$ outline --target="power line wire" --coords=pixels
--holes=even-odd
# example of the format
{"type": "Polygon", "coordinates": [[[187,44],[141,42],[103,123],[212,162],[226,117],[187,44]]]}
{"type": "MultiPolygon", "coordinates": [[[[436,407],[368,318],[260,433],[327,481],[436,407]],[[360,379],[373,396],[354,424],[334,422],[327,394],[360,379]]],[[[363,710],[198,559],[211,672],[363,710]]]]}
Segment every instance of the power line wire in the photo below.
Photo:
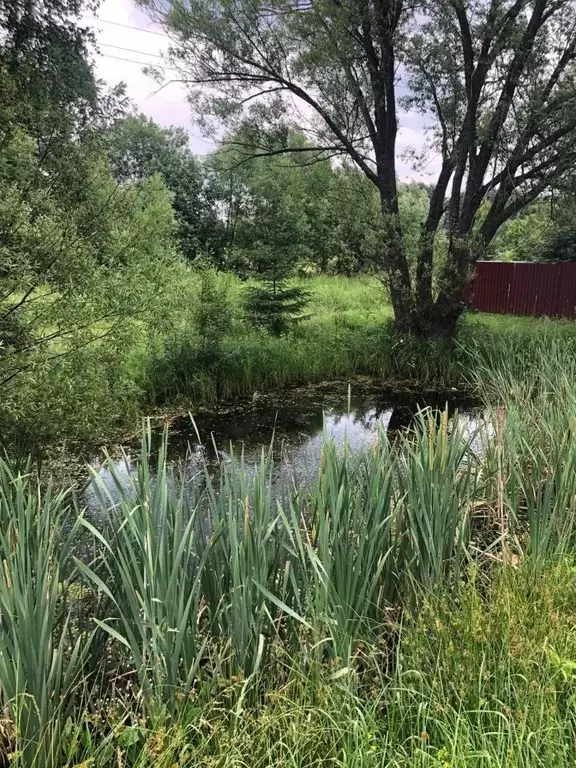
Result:
{"type": "MultiPolygon", "coordinates": [[[[156,35],[167,39],[171,39],[168,35],[151,30],[149,30],[104,19],[100,19],[96,17],[85,17],[92,20],[105,23],[124,28],[156,35]]],[[[106,47],[135,54],[154,57],[154,58],[165,59],[165,57],[161,55],[122,47],[104,43],[98,43],[101,47],[106,47]]],[[[141,65],[145,66],[148,65],[153,66],[170,71],[179,71],[174,68],[148,62],[140,62],[130,59],[118,57],[111,54],[100,54],[104,57],[141,65]]],[[[409,90],[409,86],[405,85],[401,83],[397,83],[395,87],[409,90]]]]}
{"type": "Polygon", "coordinates": [[[115,56],[111,54],[101,54],[102,57],[130,63],[137,64],[141,66],[148,66],[168,71],[179,72],[174,68],[168,67],[150,62],[144,62],[126,58],[115,56]]]}
{"type": "Polygon", "coordinates": [[[159,54],[137,50],[135,49],[126,48],[110,44],[102,43],[98,43],[99,46],[113,49],[126,52],[131,53],[147,56],[156,57],[154,58],[164,59],[165,57],[159,54]]]}
{"type": "Polygon", "coordinates": [[[167,34],[152,30],[137,27],[113,21],[95,17],[88,16],[84,18],[86,18],[89,20],[101,23],[105,23],[116,26],[141,32],[155,35],[163,37],[170,39],[167,34]]]}
{"type": "MultiPolygon", "coordinates": [[[[148,66],[172,72],[181,72],[176,68],[150,62],[144,62],[117,56],[110,54],[102,53],[99,55],[103,58],[107,58],[129,63],[136,64],[142,66],[148,66]]],[[[116,48],[123,51],[131,52],[147,56],[155,56],[158,58],[163,59],[164,57],[157,55],[140,51],[136,51],[131,49],[127,49],[116,46],[106,46],[109,47],[116,48]]],[[[396,84],[396,88],[410,89],[409,87],[403,84],[396,84]]]]}

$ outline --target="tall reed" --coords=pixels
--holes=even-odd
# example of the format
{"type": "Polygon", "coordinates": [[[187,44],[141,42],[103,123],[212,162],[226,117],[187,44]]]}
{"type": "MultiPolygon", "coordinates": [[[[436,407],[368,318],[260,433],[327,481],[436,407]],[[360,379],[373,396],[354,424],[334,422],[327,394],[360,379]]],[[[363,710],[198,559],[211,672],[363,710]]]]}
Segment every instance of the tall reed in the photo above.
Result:
{"type": "Polygon", "coordinates": [[[307,505],[290,504],[290,514],[284,518],[290,540],[290,553],[293,573],[300,574],[301,583],[299,608],[322,637],[325,633],[331,639],[332,653],[347,663],[358,641],[372,631],[375,623],[383,623],[386,608],[395,594],[394,556],[395,494],[393,485],[395,458],[384,431],[370,452],[356,459],[345,445],[342,451],[333,441],[325,440],[318,480],[307,505]]]}
{"type": "Polygon", "coordinates": [[[492,425],[491,438],[486,443],[482,466],[483,475],[490,480],[486,489],[487,501],[499,509],[501,535],[520,552],[538,558],[543,558],[564,553],[573,548],[576,508],[576,360],[570,348],[559,340],[544,335],[532,341],[530,356],[520,361],[515,353],[512,340],[504,341],[501,348],[503,357],[475,361],[474,374],[477,385],[494,404],[487,405],[492,425]]]}
{"type": "Polygon", "coordinates": [[[238,458],[231,448],[229,462],[221,464],[215,479],[205,467],[206,494],[203,506],[205,516],[203,545],[205,556],[202,578],[203,599],[208,609],[211,632],[219,641],[229,645],[235,664],[247,675],[253,673],[260,660],[261,638],[273,634],[277,629],[278,606],[265,598],[266,593],[277,595],[281,601],[292,602],[286,595],[289,588],[290,563],[287,559],[284,529],[281,524],[277,501],[272,496],[274,468],[271,452],[263,450],[259,464],[250,468],[246,466],[243,453],[238,458]]]}
{"type": "Polygon", "coordinates": [[[396,467],[397,484],[401,501],[401,523],[402,527],[400,565],[405,576],[417,584],[429,587],[438,582],[450,568],[457,579],[461,562],[466,557],[469,534],[469,514],[476,499],[477,483],[477,459],[470,445],[470,441],[457,417],[449,425],[447,409],[439,415],[429,410],[418,413],[412,435],[406,439],[396,467]]]}
{"type": "Polygon", "coordinates": [[[205,466],[203,486],[168,481],[166,434],[159,449],[156,472],[151,471],[149,435],[144,437],[137,478],[126,484],[109,462],[119,502],[104,498],[103,520],[110,517],[109,533],[84,519],[83,523],[101,544],[100,562],[89,565],[78,561],[78,568],[109,601],[110,615],[98,619],[98,625],[133,663],[143,695],[159,702],[173,701],[176,691],[190,691],[208,647],[218,646],[218,657],[249,676],[256,670],[272,640],[295,652],[306,629],[312,643],[322,640],[330,654],[347,662],[362,639],[380,632],[389,608],[405,598],[412,582],[432,585],[459,562],[465,547],[467,509],[475,488],[465,438],[458,427],[449,430],[446,414],[438,421],[430,414],[420,414],[414,433],[392,444],[382,429],[371,450],[357,457],[326,438],[317,480],[311,492],[290,493],[290,488],[280,489],[282,475],[275,469],[271,452],[263,452],[259,466],[248,468],[242,455],[222,464],[215,475],[205,466]]]}
{"type": "Polygon", "coordinates": [[[24,473],[14,473],[6,462],[0,458],[0,692],[14,724],[15,754],[22,754],[25,764],[57,765],[61,729],[88,681],[84,676],[84,663],[91,636],[78,625],[70,606],[70,587],[75,574],[70,568],[72,553],[78,525],[69,493],[55,491],[52,481],[43,489],[29,467],[24,473]]]}
{"type": "Polygon", "coordinates": [[[154,473],[150,461],[150,435],[147,431],[143,436],[137,476],[128,482],[115,471],[113,462],[109,462],[119,499],[115,502],[97,475],[93,479],[99,486],[104,505],[103,513],[110,516],[110,525],[102,532],[85,518],[82,523],[101,545],[99,559],[90,565],[77,560],[78,567],[97,589],[108,598],[111,614],[95,621],[128,656],[131,668],[135,671],[143,697],[157,705],[174,701],[175,694],[189,691],[195,680],[204,649],[198,632],[203,566],[197,531],[197,504],[188,494],[186,484],[169,484],[165,437],[161,444],[154,473]]]}

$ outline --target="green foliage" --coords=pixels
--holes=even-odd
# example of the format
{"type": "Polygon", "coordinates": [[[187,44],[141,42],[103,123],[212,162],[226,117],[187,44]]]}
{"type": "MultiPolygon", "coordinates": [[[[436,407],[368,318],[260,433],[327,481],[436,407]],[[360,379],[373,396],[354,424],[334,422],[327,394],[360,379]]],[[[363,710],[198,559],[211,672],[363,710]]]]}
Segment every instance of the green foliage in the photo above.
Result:
{"type": "MultiPolygon", "coordinates": [[[[98,626],[110,635],[111,639],[128,650],[130,663],[138,673],[138,679],[147,704],[152,707],[155,701],[173,702],[177,692],[187,694],[196,678],[201,651],[201,640],[197,635],[201,592],[199,588],[202,571],[195,510],[186,499],[183,489],[175,495],[169,492],[165,450],[160,451],[157,470],[153,481],[148,458],[149,440],[143,440],[137,479],[128,487],[114,474],[120,496],[119,504],[109,500],[113,508],[109,539],[98,535],[102,548],[102,565],[96,569],[77,561],[80,571],[109,599],[110,609],[104,621],[97,620],[98,626]]],[[[106,488],[102,486],[99,493],[106,499],[106,488]]],[[[84,522],[89,532],[94,530],[92,524],[84,522]]]]}
{"type": "MultiPolygon", "coordinates": [[[[250,154],[246,155],[246,149],[234,150],[236,141],[244,147],[246,140],[241,133],[232,139],[232,149],[218,151],[213,159],[214,168],[221,174],[223,198],[228,209],[226,217],[230,223],[230,244],[237,253],[236,260],[245,265],[245,271],[251,274],[264,272],[268,268],[282,271],[282,277],[294,272],[307,253],[305,242],[312,228],[307,208],[311,201],[306,189],[306,184],[309,174],[288,159],[258,158],[251,159],[250,154]],[[271,258],[275,259],[277,267],[267,265],[271,258]]],[[[296,143],[300,137],[295,135],[296,143]]]]}
{"type": "Polygon", "coordinates": [[[95,83],[89,58],[90,33],[81,27],[78,16],[85,10],[94,10],[94,4],[61,0],[54,3],[17,1],[0,6],[0,70],[3,86],[0,93],[0,232],[0,380],[3,395],[0,422],[3,443],[40,444],[59,438],[92,438],[135,412],[138,395],[125,347],[146,335],[161,313],[163,289],[177,265],[170,244],[174,223],[170,197],[158,177],[119,186],[110,174],[107,159],[100,149],[99,133],[122,107],[120,90],[104,96],[95,83]]]}
{"type": "MultiPolygon", "coordinates": [[[[74,0],[11,0],[0,5],[0,27],[3,33],[0,48],[0,70],[4,88],[1,99],[3,112],[2,123],[6,117],[15,125],[23,124],[37,136],[48,126],[56,136],[61,125],[62,109],[75,113],[73,120],[81,120],[95,111],[97,98],[97,87],[88,56],[92,35],[87,29],[80,26],[77,20],[83,10],[94,11],[97,3],[74,0]]],[[[7,126],[3,123],[0,133],[3,137],[7,126]]]]}
{"type": "Polygon", "coordinates": [[[279,335],[286,332],[290,321],[296,319],[306,305],[307,293],[298,286],[287,284],[287,280],[295,275],[298,266],[305,256],[305,238],[311,226],[302,203],[302,177],[294,173],[292,168],[283,168],[280,172],[269,162],[257,160],[243,169],[243,192],[245,199],[241,216],[237,220],[234,228],[233,249],[240,254],[246,267],[262,285],[248,288],[246,300],[247,313],[253,322],[266,328],[274,334],[279,335]]]}
{"type": "Polygon", "coordinates": [[[541,250],[540,255],[541,260],[546,261],[576,261],[576,230],[573,229],[562,232],[557,232],[551,235],[545,242],[541,250]]]}
{"type": "Polygon", "coordinates": [[[325,251],[328,247],[326,271],[351,275],[360,272],[374,272],[379,259],[385,238],[380,222],[380,203],[374,187],[365,176],[350,164],[344,164],[333,171],[328,200],[330,207],[330,236],[324,245],[325,251]]]}
{"type": "MultiPolygon", "coordinates": [[[[259,146],[250,146],[250,137],[241,132],[226,141],[207,161],[214,175],[213,188],[223,210],[227,233],[226,239],[230,249],[222,265],[248,276],[258,269],[257,249],[264,230],[267,243],[284,244],[288,233],[294,261],[299,268],[324,273],[352,274],[374,271],[382,250],[383,231],[380,222],[380,203],[374,185],[359,171],[347,162],[338,167],[327,161],[302,159],[300,151],[309,145],[304,134],[295,130],[290,132],[288,143],[293,152],[283,155],[267,156],[259,146]]],[[[399,184],[400,215],[404,240],[411,265],[415,267],[421,227],[428,211],[429,195],[423,184],[399,184]]]]}
{"type": "Polygon", "coordinates": [[[574,450],[574,424],[571,416],[575,394],[573,383],[576,370],[574,338],[557,336],[552,329],[524,347],[524,366],[514,365],[514,361],[520,361],[519,344],[513,337],[501,340],[499,357],[477,352],[472,364],[475,376],[495,403],[502,397],[498,393],[507,393],[506,412],[501,408],[493,416],[496,426],[496,438],[487,448],[486,457],[494,472],[490,494],[498,498],[498,512],[503,527],[512,540],[522,536],[528,521],[528,535],[524,543],[535,560],[572,551],[574,543],[574,450]]]}
{"type": "MultiPolygon", "coordinates": [[[[499,571],[491,584],[473,569],[452,595],[421,597],[418,614],[404,619],[395,654],[395,669],[387,676],[383,668],[385,657],[372,647],[364,656],[370,680],[360,681],[353,673],[337,677],[342,670],[315,665],[301,658],[285,659],[286,677],[267,689],[258,705],[244,705],[239,718],[229,714],[241,696],[244,681],[230,682],[219,695],[197,707],[191,707],[176,720],[163,717],[148,729],[132,725],[133,739],[139,734],[137,766],[167,765],[177,760],[219,765],[225,768],[246,764],[277,767],[307,765],[319,768],[328,762],[338,768],[379,768],[386,765],[408,768],[467,768],[471,765],[502,768],[531,768],[536,765],[568,768],[574,761],[574,696],[571,672],[576,649],[573,567],[571,562],[548,564],[544,571],[536,572],[528,564],[499,571]]],[[[128,740],[126,732],[119,729],[116,743],[128,740]]]]}
{"type": "Polygon", "coordinates": [[[537,201],[506,224],[495,239],[490,254],[497,260],[548,261],[570,261],[576,258],[574,252],[575,246],[573,230],[574,210],[574,196],[569,188],[560,195],[537,201]]]}
{"type": "Polygon", "coordinates": [[[152,403],[180,402],[183,406],[210,404],[258,391],[360,374],[379,377],[400,387],[451,388],[474,389],[481,385],[495,401],[513,373],[516,382],[523,381],[527,370],[539,376],[538,366],[528,366],[531,359],[540,360],[541,350],[554,343],[571,355],[576,355],[576,336],[572,322],[478,314],[465,315],[454,341],[430,341],[395,331],[392,326],[391,307],[385,302],[378,279],[312,276],[301,281],[301,285],[312,292],[305,316],[287,335],[275,337],[246,325],[242,316],[245,285],[240,279],[218,274],[217,284],[226,285],[230,303],[231,323],[215,355],[205,362],[200,359],[201,340],[196,334],[194,322],[184,311],[198,306],[200,286],[196,278],[191,285],[192,274],[179,280],[183,293],[178,303],[169,309],[169,315],[181,320],[181,324],[162,332],[158,343],[142,350],[142,368],[138,381],[152,403]],[[502,386],[499,378],[502,371],[512,368],[502,386]]]}
{"type": "MultiPolygon", "coordinates": [[[[390,360],[387,352],[389,336],[383,326],[390,317],[390,310],[382,300],[382,292],[377,281],[335,277],[311,277],[301,282],[311,293],[308,314],[289,333],[279,337],[272,336],[263,330],[246,325],[244,315],[245,284],[237,279],[219,274],[216,281],[226,284],[230,299],[231,319],[230,333],[224,337],[215,353],[203,362],[199,355],[201,343],[192,320],[186,319],[177,327],[170,326],[169,330],[149,352],[144,351],[143,369],[140,379],[152,402],[180,402],[211,405],[219,401],[268,389],[357,373],[386,375],[390,360]]],[[[184,286],[183,300],[170,313],[181,319],[187,306],[198,307],[200,286],[196,280],[192,285],[184,286]]]]}
{"type": "Polygon", "coordinates": [[[0,460],[0,617],[2,629],[0,653],[0,674],[3,705],[9,709],[17,733],[23,764],[57,766],[62,727],[82,691],[80,685],[89,683],[84,666],[90,637],[79,628],[73,606],[69,602],[71,555],[77,522],[67,529],[72,507],[70,493],[56,491],[52,482],[42,489],[28,466],[25,474],[15,473],[4,460],[0,460]]]}
{"type": "MultiPolygon", "coordinates": [[[[254,469],[234,455],[216,468],[199,461],[197,477],[187,483],[167,461],[167,435],[156,452],[146,431],[136,474],[126,481],[110,458],[107,468],[117,487],[113,500],[94,476],[102,508],[90,518],[77,506],[72,489],[56,491],[55,481],[0,460],[0,761],[19,766],[324,766],[424,768],[570,766],[574,764],[576,652],[574,574],[576,495],[576,336],[572,323],[469,316],[461,323],[455,342],[430,341],[394,331],[381,286],[376,280],[296,276],[299,271],[357,273],[382,262],[395,243],[383,240],[382,203],[369,172],[327,163],[324,143],[338,141],[362,168],[365,163],[364,117],[374,106],[357,34],[365,11],[349,5],[315,6],[302,15],[266,9],[220,4],[221,13],[203,15],[202,3],[175,7],[172,23],[192,38],[203,25],[207,34],[197,54],[214,67],[210,36],[240,65],[240,83],[224,79],[220,114],[234,117],[243,78],[255,98],[250,50],[269,67],[297,68],[279,87],[310,89],[323,103],[313,142],[281,126],[285,108],[276,89],[264,92],[269,109],[255,108],[229,155],[221,149],[205,167],[190,154],[185,134],[133,116],[109,125],[119,104],[99,98],[87,57],[88,36],[76,23],[82,3],[32,1],[0,5],[0,76],[0,366],[2,439],[25,442],[107,435],[154,401],[201,404],[272,387],[358,372],[447,386],[467,384],[487,400],[474,441],[444,414],[421,412],[409,432],[391,439],[384,429],[360,456],[325,439],[312,491],[278,485],[271,449],[254,469]],[[181,250],[191,258],[202,252],[252,282],[183,264],[172,251],[176,213],[181,250]],[[309,316],[291,324],[310,286],[309,316]],[[247,161],[254,148],[291,154],[247,161]],[[266,330],[245,323],[245,296],[249,310],[266,330]],[[275,128],[272,144],[261,134],[260,125],[275,128]]],[[[459,41],[449,5],[426,8],[419,50],[441,85],[435,103],[452,114],[443,131],[458,131],[461,107],[475,89],[459,91],[459,41]]],[[[407,273],[417,276],[423,224],[431,210],[424,186],[401,185],[398,203],[407,273]]],[[[530,50],[525,112],[502,124],[512,144],[530,133],[535,108],[529,85],[540,93],[549,47],[547,38],[530,50]]],[[[486,201],[475,225],[479,233],[508,202],[506,180],[464,200],[486,201]]],[[[543,218],[538,204],[525,219],[514,219],[507,234],[529,247],[526,231],[543,218]]],[[[440,215],[431,243],[434,262],[448,254],[440,215]]],[[[412,69],[417,108],[426,109],[430,86],[412,69]]],[[[469,214],[454,184],[451,226],[469,214]]],[[[483,8],[469,7],[474,35],[483,36],[483,8]]],[[[565,164],[571,151],[565,134],[555,147],[565,164]]],[[[515,50],[505,43],[500,63],[504,74],[515,50]]],[[[443,159],[450,162],[452,136],[443,135],[443,159]]],[[[492,149],[461,155],[490,160],[492,149]]],[[[481,111],[498,115],[489,96],[481,111]]],[[[484,143],[492,136],[489,125],[477,134],[484,143]]],[[[537,119],[542,137],[551,128],[537,119]]],[[[475,182],[464,166],[465,186],[475,182]]]]}
{"type": "Polygon", "coordinates": [[[430,197],[430,189],[423,184],[413,183],[400,183],[398,193],[399,215],[404,246],[411,269],[414,274],[418,258],[422,229],[429,211],[430,197]]]}
{"type": "Polygon", "coordinates": [[[103,514],[88,520],[69,507],[66,494],[55,495],[2,465],[0,479],[1,550],[0,604],[8,641],[0,660],[11,691],[5,728],[15,765],[77,765],[88,759],[103,767],[119,755],[130,766],[211,763],[234,766],[240,759],[263,765],[322,764],[330,753],[336,765],[465,766],[480,752],[486,766],[570,765],[573,761],[575,636],[573,436],[569,404],[574,400],[574,350],[543,338],[532,342],[536,375],[525,381],[522,347],[509,347],[500,358],[475,358],[479,380],[500,374],[502,406],[486,413],[479,453],[445,415],[422,412],[410,433],[391,441],[385,432],[360,456],[325,439],[317,480],[310,493],[272,492],[275,474],[270,452],[253,472],[235,455],[215,472],[205,465],[201,484],[187,483],[168,471],[165,440],[153,460],[149,432],[144,435],[137,473],[127,482],[109,462],[118,495],[113,503],[100,485],[103,514]],[[77,681],[87,684],[96,670],[103,670],[100,689],[86,712],[77,681]],[[51,649],[49,659],[37,669],[36,647],[51,649]],[[91,546],[72,546],[81,529],[91,546]],[[29,642],[35,637],[52,637],[51,643],[29,642]]]}
{"type": "Polygon", "coordinates": [[[525,13],[522,3],[507,0],[499,5],[443,2],[427,4],[416,12],[412,6],[391,0],[383,14],[378,4],[316,3],[297,14],[282,0],[267,5],[260,0],[232,4],[227,0],[188,3],[140,0],[140,4],[174,37],[171,65],[181,71],[201,124],[208,125],[211,117],[226,125],[245,155],[241,158],[299,153],[308,165],[338,155],[353,163],[368,181],[379,204],[372,225],[385,236],[370,255],[372,268],[385,274],[399,328],[432,338],[452,337],[465,306],[463,296],[476,260],[484,254],[501,227],[511,218],[571,177],[576,127],[569,108],[558,108],[574,101],[574,32],[565,22],[575,9],[574,0],[554,4],[544,0],[525,13]],[[418,160],[421,168],[428,150],[442,159],[436,183],[430,191],[430,204],[407,218],[400,203],[397,175],[398,112],[400,107],[426,116],[426,146],[418,160]],[[397,96],[395,74],[400,64],[406,72],[405,94],[397,96]],[[292,132],[297,125],[306,137],[295,147],[292,132]]]}
{"type": "Polygon", "coordinates": [[[562,681],[558,659],[574,659],[576,635],[573,628],[575,597],[571,561],[560,563],[548,563],[542,571],[535,570],[529,562],[516,569],[511,567],[495,570],[488,579],[473,568],[466,583],[458,586],[453,595],[430,596],[421,603],[418,615],[406,623],[399,645],[396,693],[398,709],[405,721],[396,723],[398,740],[410,733],[422,735],[414,740],[414,756],[418,765],[468,765],[474,753],[484,755],[481,765],[514,766],[546,765],[568,766],[574,758],[572,740],[574,709],[573,690],[562,681]]]}
{"type": "Polygon", "coordinates": [[[182,128],[162,128],[144,115],[125,117],[113,123],[105,134],[105,144],[115,178],[124,183],[143,180],[158,173],[173,196],[173,206],[177,224],[177,240],[183,256],[191,261],[203,253],[217,259],[222,245],[222,224],[217,214],[214,203],[214,190],[202,163],[190,151],[188,134],[182,128]]]}
{"type": "MultiPolygon", "coordinates": [[[[127,357],[117,367],[118,357],[128,338],[141,334],[144,322],[154,317],[162,303],[162,287],[168,283],[176,261],[169,246],[173,220],[169,196],[159,179],[150,179],[138,184],[119,186],[112,179],[103,158],[89,146],[70,146],[67,162],[60,157],[58,169],[43,173],[44,152],[32,138],[22,131],[14,133],[0,164],[0,186],[3,190],[0,219],[3,228],[0,319],[3,336],[0,363],[0,380],[4,389],[3,419],[19,418],[21,435],[27,430],[41,438],[40,425],[52,410],[52,425],[59,410],[72,416],[73,399],[102,408],[111,391],[118,388],[119,401],[129,384],[122,383],[121,372],[127,357]],[[94,378],[84,380],[87,351],[94,351],[88,369],[93,368],[94,378]],[[103,366],[94,370],[94,364],[100,355],[103,366]],[[110,364],[99,350],[107,350],[110,364]],[[93,399],[99,388],[104,396],[93,399]],[[29,410],[31,400],[36,412],[29,410]],[[67,183],[71,174],[75,183],[67,183]]],[[[83,426],[67,417],[60,425],[64,434],[84,434],[83,426]]]]}
{"type": "Polygon", "coordinates": [[[297,286],[287,286],[285,279],[277,276],[281,268],[276,258],[270,257],[266,271],[271,273],[262,287],[251,287],[247,288],[246,307],[249,318],[254,324],[263,326],[273,334],[279,336],[287,332],[290,324],[299,318],[307,303],[308,294],[304,289],[297,286]]]}
{"type": "Polygon", "coordinates": [[[216,273],[208,268],[200,271],[200,289],[193,315],[197,332],[200,338],[201,353],[205,356],[217,357],[225,337],[230,331],[232,319],[232,310],[228,294],[228,287],[224,281],[218,281],[216,273]]]}
{"type": "Polygon", "coordinates": [[[538,260],[541,251],[548,235],[554,227],[551,217],[550,207],[544,202],[537,202],[518,216],[510,220],[501,230],[494,240],[490,253],[495,260],[528,261],[538,260]]]}

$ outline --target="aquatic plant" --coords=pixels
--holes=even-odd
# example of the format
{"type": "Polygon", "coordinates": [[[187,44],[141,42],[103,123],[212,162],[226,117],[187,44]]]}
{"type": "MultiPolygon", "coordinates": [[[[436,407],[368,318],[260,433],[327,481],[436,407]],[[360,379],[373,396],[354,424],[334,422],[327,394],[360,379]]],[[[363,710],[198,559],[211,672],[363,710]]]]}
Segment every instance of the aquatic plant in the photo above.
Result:
{"type": "Polygon", "coordinates": [[[80,626],[72,603],[72,584],[77,575],[70,569],[73,544],[78,527],[78,520],[69,525],[72,509],[70,492],[56,491],[51,480],[42,488],[30,465],[15,473],[6,461],[0,458],[0,690],[3,706],[9,710],[14,729],[8,738],[16,738],[25,764],[56,765],[62,730],[68,717],[90,683],[85,664],[91,633],[80,626]]]}
{"type": "MultiPolygon", "coordinates": [[[[250,739],[264,764],[281,764],[281,759],[315,760],[321,751],[345,750],[372,755],[404,765],[464,764],[476,748],[502,764],[528,766],[538,749],[548,754],[570,734],[574,647],[568,627],[574,600],[566,576],[573,570],[576,460],[573,416],[576,398],[570,365],[560,345],[534,349],[538,378],[527,383],[517,380],[517,364],[492,370],[488,356],[476,369],[482,377],[501,376],[502,401],[486,408],[482,440],[471,442],[458,423],[435,411],[423,410],[408,431],[391,439],[385,431],[360,455],[325,438],[316,481],[309,491],[278,479],[271,449],[253,467],[241,453],[187,481],[167,462],[167,433],[157,447],[146,429],[136,474],[127,482],[108,461],[117,488],[109,498],[100,484],[101,513],[89,518],[73,504],[73,496],[0,465],[0,583],[2,699],[9,717],[4,728],[16,765],[77,764],[83,759],[116,760],[118,749],[128,765],[146,765],[154,756],[172,763],[186,753],[201,761],[215,755],[222,766],[246,752],[250,739]],[[526,712],[533,679],[540,710],[526,712]],[[548,605],[545,622],[533,615],[539,600],[548,605]],[[229,752],[219,747],[227,722],[229,752]],[[356,723],[355,737],[345,736],[344,724],[356,723]],[[462,741],[452,739],[452,728],[461,728],[462,741]],[[89,714],[96,711],[105,724],[96,725],[89,714]],[[274,737],[284,729],[287,741],[274,737]]],[[[569,765],[570,749],[563,751],[559,765],[569,765]]]]}

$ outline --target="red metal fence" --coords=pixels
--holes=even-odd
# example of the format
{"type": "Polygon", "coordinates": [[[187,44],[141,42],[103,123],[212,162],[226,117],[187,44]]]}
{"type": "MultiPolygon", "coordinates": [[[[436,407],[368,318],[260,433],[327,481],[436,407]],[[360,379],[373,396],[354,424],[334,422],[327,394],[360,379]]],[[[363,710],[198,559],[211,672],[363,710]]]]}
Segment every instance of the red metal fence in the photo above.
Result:
{"type": "Polygon", "coordinates": [[[525,315],[576,318],[576,263],[570,262],[549,264],[522,262],[501,262],[479,261],[476,265],[476,273],[471,285],[470,298],[471,305],[479,311],[495,313],[525,315]]]}

